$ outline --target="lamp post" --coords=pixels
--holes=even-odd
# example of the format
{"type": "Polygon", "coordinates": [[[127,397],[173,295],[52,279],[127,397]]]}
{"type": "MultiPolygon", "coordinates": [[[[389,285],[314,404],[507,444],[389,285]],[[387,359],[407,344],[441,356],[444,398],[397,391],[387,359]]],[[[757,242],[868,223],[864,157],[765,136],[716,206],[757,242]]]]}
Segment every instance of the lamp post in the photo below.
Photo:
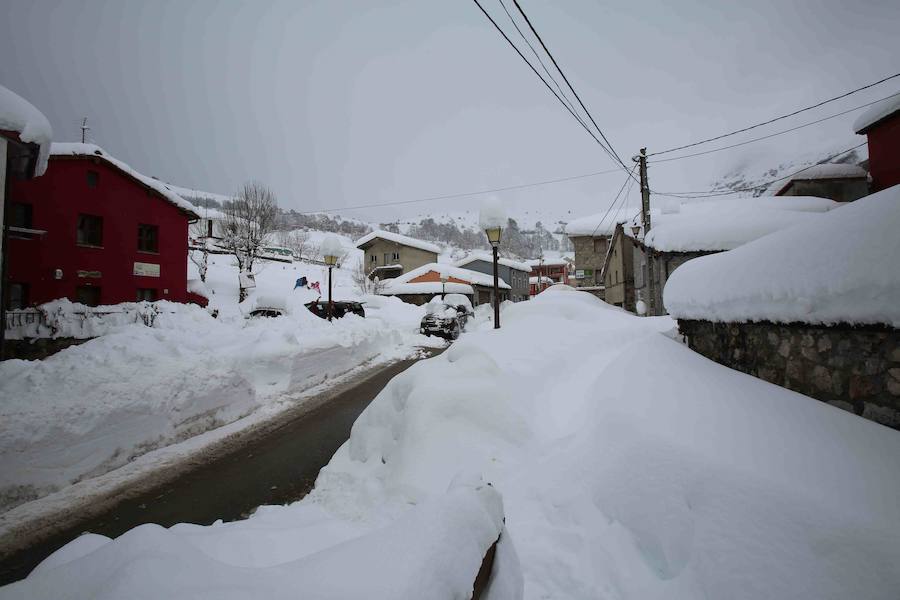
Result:
{"type": "Polygon", "coordinates": [[[332,321],[333,315],[332,280],[332,270],[339,258],[341,247],[339,240],[334,235],[329,235],[324,239],[320,250],[325,263],[328,268],[328,308],[327,317],[329,321],[332,321]]]}
{"type": "Polygon", "coordinates": [[[502,205],[497,197],[491,196],[485,202],[481,210],[479,220],[480,225],[485,232],[492,247],[493,259],[493,293],[494,315],[494,329],[500,329],[500,309],[498,263],[499,257],[498,251],[503,227],[507,224],[507,219],[502,205]]]}
{"type": "Polygon", "coordinates": [[[444,299],[446,295],[445,286],[448,280],[448,276],[445,274],[441,274],[440,279],[440,280],[442,284],[442,299],[444,299]]]}

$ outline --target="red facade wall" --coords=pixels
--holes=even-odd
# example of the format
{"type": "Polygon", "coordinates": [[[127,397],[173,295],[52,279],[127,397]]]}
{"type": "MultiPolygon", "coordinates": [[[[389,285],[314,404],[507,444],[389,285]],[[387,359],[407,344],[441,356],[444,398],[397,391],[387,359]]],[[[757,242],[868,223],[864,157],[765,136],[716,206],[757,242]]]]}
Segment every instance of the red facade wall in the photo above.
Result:
{"type": "Polygon", "coordinates": [[[532,269],[530,273],[530,277],[535,277],[542,276],[549,277],[556,283],[568,284],[569,282],[567,266],[561,265],[548,265],[532,265],[532,269]]]}
{"type": "Polygon", "coordinates": [[[891,117],[876,125],[867,133],[869,156],[869,167],[873,182],[873,192],[888,188],[894,185],[900,184],[900,113],[896,113],[891,117]]]}
{"type": "Polygon", "coordinates": [[[100,287],[100,304],[136,301],[138,288],[156,289],[156,299],[186,302],[188,217],[173,205],[104,161],[85,158],[52,158],[44,176],[28,181],[12,181],[9,201],[32,205],[32,229],[47,231],[42,235],[34,235],[29,239],[8,239],[7,283],[28,283],[28,303],[32,305],[63,297],[76,301],[76,288],[82,284],[100,287]],[[77,245],[77,226],[79,213],[103,217],[102,248],[77,245]],[[158,225],[158,253],[138,252],[138,224],[158,225]],[[133,275],[136,262],[159,265],[159,277],[133,275]],[[100,174],[96,188],[88,187],[87,174],[89,170],[100,174]],[[54,272],[61,269],[62,277],[57,279],[54,272]]]}

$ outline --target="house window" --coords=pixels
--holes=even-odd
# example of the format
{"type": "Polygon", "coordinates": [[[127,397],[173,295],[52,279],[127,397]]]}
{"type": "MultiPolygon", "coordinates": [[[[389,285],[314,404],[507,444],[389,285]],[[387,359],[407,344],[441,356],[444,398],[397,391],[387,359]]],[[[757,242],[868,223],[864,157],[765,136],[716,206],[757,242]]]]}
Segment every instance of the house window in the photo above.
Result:
{"type": "Polygon", "coordinates": [[[207,237],[212,238],[213,236],[213,222],[211,219],[207,220],[207,237]]]}
{"type": "Polygon", "coordinates": [[[28,306],[29,288],[27,284],[14,282],[9,285],[7,299],[7,304],[6,308],[10,310],[22,309],[28,306]]]}
{"type": "Polygon", "coordinates": [[[375,254],[371,254],[373,255],[370,255],[370,262],[373,263],[377,262],[377,257],[375,254]]]}
{"type": "Polygon", "coordinates": [[[99,183],[99,173],[92,170],[88,170],[86,174],[87,186],[90,188],[97,188],[99,183]]]}
{"type": "Polygon", "coordinates": [[[157,300],[157,290],[154,288],[138,288],[136,298],[138,302],[143,301],[152,302],[157,300]]]}
{"type": "Polygon", "coordinates": [[[91,215],[79,214],[78,218],[77,233],[77,245],[101,247],[103,240],[102,232],[103,221],[102,217],[91,215]]]}
{"type": "Polygon", "coordinates": [[[394,252],[392,256],[392,260],[398,260],[400,259],[400,255],[399,252],[394,252]]]}
{"type": "Polygon", "coordinates": [[[76,302],[89,306],[98,306],[100,303],[101,290],[99,287],[86,285],[76,287],[76,302]]]}
{"type": "Polygon", "coordinates": [[[158,253],[158,226],[154,225],[140,224],[138,226],[138,251],[158,253]]]}

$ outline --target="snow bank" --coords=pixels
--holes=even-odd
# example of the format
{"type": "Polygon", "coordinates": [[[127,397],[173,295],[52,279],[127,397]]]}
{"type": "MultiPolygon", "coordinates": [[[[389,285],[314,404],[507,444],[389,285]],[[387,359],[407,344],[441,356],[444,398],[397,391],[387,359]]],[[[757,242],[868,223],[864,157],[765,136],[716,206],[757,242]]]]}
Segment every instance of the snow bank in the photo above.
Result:
{"type": "Polygon", "coordinates": [[[411,247],[438,254],[442,252],[441,248],[437,245],[396,233],[380,230],[376,230],[362,237],[355,242],[356,248],[361,248],[376,239],[382,239],[411,247]]]}
{"type": "Polygon", "coordinates": [[[46,170],[52,139],[52,129],[48,120],[42,113],[31,104],[4,86],[0,85],[0,130],[4,130],[17,132],[21,141],[27,143],[34,143],[39,146],[39,150],[34,175],[38,176],[43,175],[46,170]]]}
{"type": "Polygon", "coordinates": [[[110,542],[92,537],[73,541],[22,583],[0,590],[0,598],[135,597],[234,596],[275,598],[299,594],[323,598],[360,596],[351,579],[370,583],[363,596],[451,597],[459,588],[436,581],[444,573],[454,582],[472,574],[472,558],[497,531],[495,500],[475,482],[483,479],[502,495],[505,519],[490,598],[517,598],[523,584],[526,598],[619,598],[626,599],[892,598],[900,585],[900,477],[898,432],[709,361],[664,335],[673,325],[669,317],[638,318],[582,292],[550,289],[531,301],[506,305],[500,331],[484,320],[441,355],[415,365],[391,381],[354,424],[350,437],[319,475],[313,494],[289,507],[263,507],[247,520],[204,527],[180,524],[168,530],[146,525],[110,542]],[[402,570],[410,560],[416,574],[402,570]]]}
{"type": "MultiPolygon", "coordinates": [[[[765,197],[685,203],[652,214],[652,228],[642,241],[647,246],[663,252],[719,251],[732,249],[768,234],[804,223],[818,221],[823,213],[841,205],[829,199],[801,196],[765,197]]],[[[627,226],[624,232],[630,237],[634,236],[627,226]]]]}
{"type": "Polygon", "coordinates": [[[822,323],[886,324],[900,328],[900,235],[900,189],[898,185],[848,204],[807,223],[768,236],[726,253],[703,257],[687,262],[672,274],[664,291],[664,303],[669,313],[677,318],[723,321],[758,321],[822,323]]]}
{"type": "Polygon", "coordinates": [[[853,124],[853,131],[859,134],[864,134],[872,126],[900,110],[900,94],[897,94],[879,103],[872,106],[857,117],[853,124]]]}
{"type": "Polygon", "coordinates": [[[151,188],[176,207],[195,218],[199,217],[196,207],[176,193],[166,184],[158,180],[140,173],[122,161],[113,157],[97,145],[82,143],[53,143],[50,149],[51,156],[84,156],[94,159],[98,158],[106,162],[135,179],[145,186],[151,188]]]}

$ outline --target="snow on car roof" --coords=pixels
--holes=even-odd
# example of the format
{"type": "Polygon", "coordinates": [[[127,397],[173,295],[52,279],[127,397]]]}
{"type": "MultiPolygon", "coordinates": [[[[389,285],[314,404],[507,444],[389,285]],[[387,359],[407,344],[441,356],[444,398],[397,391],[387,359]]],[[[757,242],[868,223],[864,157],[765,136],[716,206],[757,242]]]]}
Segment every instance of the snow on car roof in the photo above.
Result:
{"type": "Polygon", "coordinates": [[[376,230],[362,237],[355,242],[356,248],[361,248],[376,239],[381,239],[394,242],[403,245],[419,249],[437,254],[441,254],[442,250],[439,246],[400,234],[381,230],[376,230]]]}
{"type": "Polygon", "coordinates": [[[674,271],[665,287],[664,298],[666,309],[677,318],[719,321],[759,321],[820,323],[885,324],[900,328],[900,263],[896,260],[900,253],[900,184],[853,202],[789,229],[777,232],[725,253],[701,257],[687,262],[674,271]]]}
{"type": "Polygon", "coordinates": [[[39,146],[39,150],[34,175],[40,177],[46,170],[52,139],[52,129],[48,120],[41,112],[30,103],[7,88],[0,84],[0,130],[14,131],[19,134],[19,139],[25,143],[34,143],[39,146]]]}
{"type": "Polygon", "coordinates": [[[82,143],[53,143],[50,150],[50,155],[56,157],[70,156],[100,158],[145,186],[151,188],[176,207],[195,218],[199,218],[196,207],[173,191],[164,183],[151,177],[143,175],[122,161],[112,156],[97,145],[82,143]]]}

